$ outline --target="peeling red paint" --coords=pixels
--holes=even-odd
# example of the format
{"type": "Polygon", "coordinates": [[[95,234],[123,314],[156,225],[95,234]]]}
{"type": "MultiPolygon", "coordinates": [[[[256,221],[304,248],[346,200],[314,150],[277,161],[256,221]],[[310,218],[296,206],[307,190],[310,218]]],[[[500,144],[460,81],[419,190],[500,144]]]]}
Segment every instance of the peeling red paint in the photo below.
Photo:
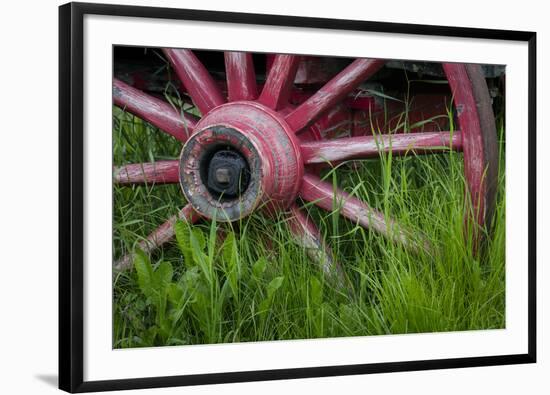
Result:
{"type": "Polygon", "coordinates": [[[225,66],[227,83],[228,97],[228,101],[253,100],[257,98],[257,92],[256,77],[252,58],[252,54],[243,52],[225,52],[225,66]]]}
{"type": "Polygon", "coordinates": [[[196,117],[186,113],[181,113],[166,102],[146,94],[141,91],[130,86],[119,80],[113,79],[113,100],[115,105],[149,122],[155,126],[173,136],[180,141],[185,142],[194,129],[197,121],[196,117]]]}
{"type": "Polygon", "coordinates": [[[448,151],[452,149],[459,152],[462,148],[462,141],[461,132],[452,132],[413,133],[399,134],[385,134],[373,136],[362,136],[340,139],[305,142],[301,144],[303,159],[306,164],[321,163],[354,159],[363,159],[379,157],[380,153],[386,153],[390,152],[394,155],[423,154],[448,151]]]}
{"type": "MultiPolygon", "coordinates": [[[[468,187],[469,197],[472,204],[474,221],[480,226],[484,226],[486,221],[487,189],[486,169],[489,164],[486,155],[485,148],[487,143],[484,138],[484,133],[481,126],[476,100],[466,65],[457,63],[444,63],[443,67],[448,79],[453,95],[454,105],[457,110],[458,123],[463,136],[464,169],[468,187]]],[[[496,130],[492,130],[485,133],[493,133],[496,137],[496,130]]]]}
{"type": "Polygon", "coordinates": [[[241,101],[225,104],[212,111],[197,124],[197,131],[186,144],[180,157],[181,179],[183,191],[196,209],[206,217],[211,218],[215,215],[221,221],[236,220],[251,213],[262,202],[268,211],[287,207],[294,201],[303,172],[303,163],[297,138],[283,120],[281,115],[258,103],[241,101]],[[203,152],[211,145],[226,145],[239,150],[247,160],[252,172],[251,184],[240,201],[221,202],[210,194],[201,179],[199,162],[203,152]]]}
{"type": "Polygon", "coordinates": [[[272,65],[258,101],[264,105],[274,110],[278,110],[288,103],[300,57],[292,55],[276,55],[272,65]]]}
{"type": "Polygon", "coordinates": [[[357,59],[332,79],[285,118],[291,129],[297,132],[303,129],[312,123],[323,113],[343,99],[361,83],[381,68],[385,62],[383,60],[369,59],[357,59]]]}
{"type": "Polygon", "coordinates": [[[154,184],[179,183],[179,164],[177,160],[170,161],[161,161],[150,163],[131,164],[114,168],[114,182],[121,185],[136,184],[154,184]]]}
{"type": "Polygon", "coordinates": [[[191,50],[185,49],[169,49],[167,48],[163,50],[166,56],[191,97],[194,103],[204,117],[209,111],[225,102],[220,89],[210,74],[203,65],[196,57],[191,50]]]}
{"type": "Polygon", "coordinates": [[[307,173],[305,173],[299,194],[301,198],[314,204],[328,211],[332,211],[338,209],[343,216],[367,229],[375,231],[392,240],[401,244],[414,251],[421,249],[429,249],[428,244],[424,239],[419,245],[412,237],[412,233],[392,219],[385,218],[384,214],[371,207],[366,203],[352,196],[346,192],[338,188],[334,189],[332,184],[322,180],[317,176],[307,173]]]}

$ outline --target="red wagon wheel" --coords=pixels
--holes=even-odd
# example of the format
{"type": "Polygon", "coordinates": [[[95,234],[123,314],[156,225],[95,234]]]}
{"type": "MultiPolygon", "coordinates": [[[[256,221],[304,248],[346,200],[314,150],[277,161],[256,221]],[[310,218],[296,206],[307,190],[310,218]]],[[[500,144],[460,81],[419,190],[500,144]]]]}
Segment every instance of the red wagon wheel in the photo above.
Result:
{"type": "MultiPolygon", "coordinates": [[[[139,244],[139,248],[148,252],[169,240],[174,234],[173,225],[178,217],[192,223],[201,218],[228,222],[237,220],[261,209],[265,214],[283,210],[289,215],[290,230],[329,276],[341,272],[329,249],[322,240],[318,228],[300,208],[298,201],[310,202],[326,210],[332,210],[334,200],[341,203],[340,215],[411,249],[426,248],[411,233],[364,202],[323,180],[312,170],[321,163],[378,157],[381,151],[399,155],[438,152],[444,147],[463,152],[465,175],[471,207],[464,216],[480,227],[488,225],[494,208],[497,164],[496,159],[496,130],[487,86],[480,66],[444,62],[443,67],[451,89],[459,131],[409,133],[373,136],[359,136],[335,139],[311,139],[312,135],[319,136],[317,120],[339,107],[343,99],[384,65],[384,60],[356,59],[312,95],[296,106],[290,106],[289,100],[300,57],[291,55],[276,55],[262,89],[258,87],[251,53],[225,52],[227,96],[190,49],[163,49],[164,53],[202,117],[198,119],[186,113],[182,114],[166,103],[115,79],[113,90],[115,104],[154,125],[184,143],[179,160],[125,165],[114,170],[114,179],[117,184],[179,183],[188,202],[177,215],[169,219],[139,244]]],[[[115,271],[131,268],[132,256],[127,255],[115,263],[115,271]]]]}

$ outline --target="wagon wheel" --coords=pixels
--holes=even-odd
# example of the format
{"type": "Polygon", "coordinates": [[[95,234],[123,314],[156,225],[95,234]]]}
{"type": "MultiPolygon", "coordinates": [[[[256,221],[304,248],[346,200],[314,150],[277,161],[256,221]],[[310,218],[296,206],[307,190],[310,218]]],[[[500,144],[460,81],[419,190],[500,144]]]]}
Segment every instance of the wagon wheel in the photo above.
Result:
{"type": "MultiPolygon", "coordinates": [[[[297,55],[276,55],[263,88],[258,89],[251,53],[225,52],[227,98],[204,66],[190,49],[164,49],[163,52],[202,116],[198,119],[185,113],[181,114],[166,103],[115,79],[113,90],[115,104],[158,127],[184,144],[179,160],[127,165],[114,169],[114,179],[117,184],[179,183],[188,203],[178,214],[170,218],[137,246],[148,253],[174,236],[173,225],[178,218],[194,223],[201,218],[229,222],[237,220],[259,210],[267,214],[283,210],[288,216],[289,228],[327,275],[342,284],[342,272],[316,226],[300,207],[299,201],[310,202],[325,210],[332,210],[335,199],[340,203],[340,214],[352,221],[412,250],[426,248],[426,242],[364,202],[322,180],[312,169],[322,162],[372,158],[391,150],[393,155],[426,154],[439,151],[444,147],[463,152],[465,175],[470,206],[464,219],[480,228],[487,226],[494,210],[496,175],[496,130],[487,86],[480,66],[449,63],[442,64],[452,92],[459,131],[363,136],[314,141],[303,137],[319,118],[333,109],[351,92],[383,66],[384,60],[357,59],[335,76],[315,93],[294,108],[288,104],[299,60],[297,55]]],[[[132,266],[132,255],[126,255],[114,264],[115,272],[132,266]]]]}

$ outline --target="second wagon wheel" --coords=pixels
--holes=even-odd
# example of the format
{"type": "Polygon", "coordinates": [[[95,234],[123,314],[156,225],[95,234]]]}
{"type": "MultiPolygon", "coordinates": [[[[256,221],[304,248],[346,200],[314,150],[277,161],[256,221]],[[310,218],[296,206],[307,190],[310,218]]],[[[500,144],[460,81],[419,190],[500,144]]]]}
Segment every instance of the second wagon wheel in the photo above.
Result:
{"type": "MultiPolygon", "coordinates": [[[[335,199],[341,203],[340,215],[413,250],[426,247],[421,239],[357,198],[323,180],[312,170],[321,163],[373,158],[391,150],[393,155],[405,155],[410,152],[427,154],[439,151],[444,147],[463,152],[465,176],[470,207],[465,214],[465,220],[479,229],[488,226],[494,209],[497,165],[496,129],[489,94],[482,70],[479,65],[444,63],[443,68],[449,82],[458,123],[458,131],[428,132],[311,140],[306,131],[320,127],[316,123],[321,117],[337,108],[346,97],[384,65],[384,60],[359,58],[355,60],[297,106],[290,106],[289,101],[300,57],[292,55],[276,55],[263,87],[259,89],[251,53],[224,52],[227,95],[191,50],[181,49],[162,49],[165,55],[197,109],[203,114],[200,119],[186,113],[181,113],[165,102],[115,79],[113,89],[114,103],[121,108],[145,120],[181,141],[183,146],[179,160],[132,164],[114,168],[114,181],[122,185],[178,183],[189,203],[138,244],[139,249],[149,252],[174,237],[173,225],[178,218],[193,223],[202,218],[220,221],[234,221],[261,209],[264,214],[279,210],[288,214],[291,231],[327,274],[341,282],[341,271],[316,226],[300,207],[300,201],[311,202],[325,210],[332,210],[335,199]]],[[[115,263],[115,272],[132,266],[132,255],[128,254],[115,263]]]]}

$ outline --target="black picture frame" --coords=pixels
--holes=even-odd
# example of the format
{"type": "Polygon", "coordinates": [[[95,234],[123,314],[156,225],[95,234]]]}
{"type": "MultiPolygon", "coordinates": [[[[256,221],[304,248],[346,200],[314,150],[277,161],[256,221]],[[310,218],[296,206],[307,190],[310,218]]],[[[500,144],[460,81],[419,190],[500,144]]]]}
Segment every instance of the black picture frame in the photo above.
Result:
{"type": "Polygon", "coordinates": [[[530,363],[536,362],[536,96],[536,32],[531,32],[361,21],[243,13],[85,3],[69,3],[59,7],[59,388],[69,392],[83,392],[255,381],[406,371],[530,363]],[[528,352],[523,354],[350,365],[204,374],[95,381],[83,381],[83,287],[84,283],[83,262],[84,203],[83,186],[84,169],[83,164],[84,139],[83,132],[83,18],[87,14],[212,22],[223,22],[290,27],[300,27],[469,38],[528,42],[528,155],[528,226],[529,232],[528,251],[528,352]]]}

